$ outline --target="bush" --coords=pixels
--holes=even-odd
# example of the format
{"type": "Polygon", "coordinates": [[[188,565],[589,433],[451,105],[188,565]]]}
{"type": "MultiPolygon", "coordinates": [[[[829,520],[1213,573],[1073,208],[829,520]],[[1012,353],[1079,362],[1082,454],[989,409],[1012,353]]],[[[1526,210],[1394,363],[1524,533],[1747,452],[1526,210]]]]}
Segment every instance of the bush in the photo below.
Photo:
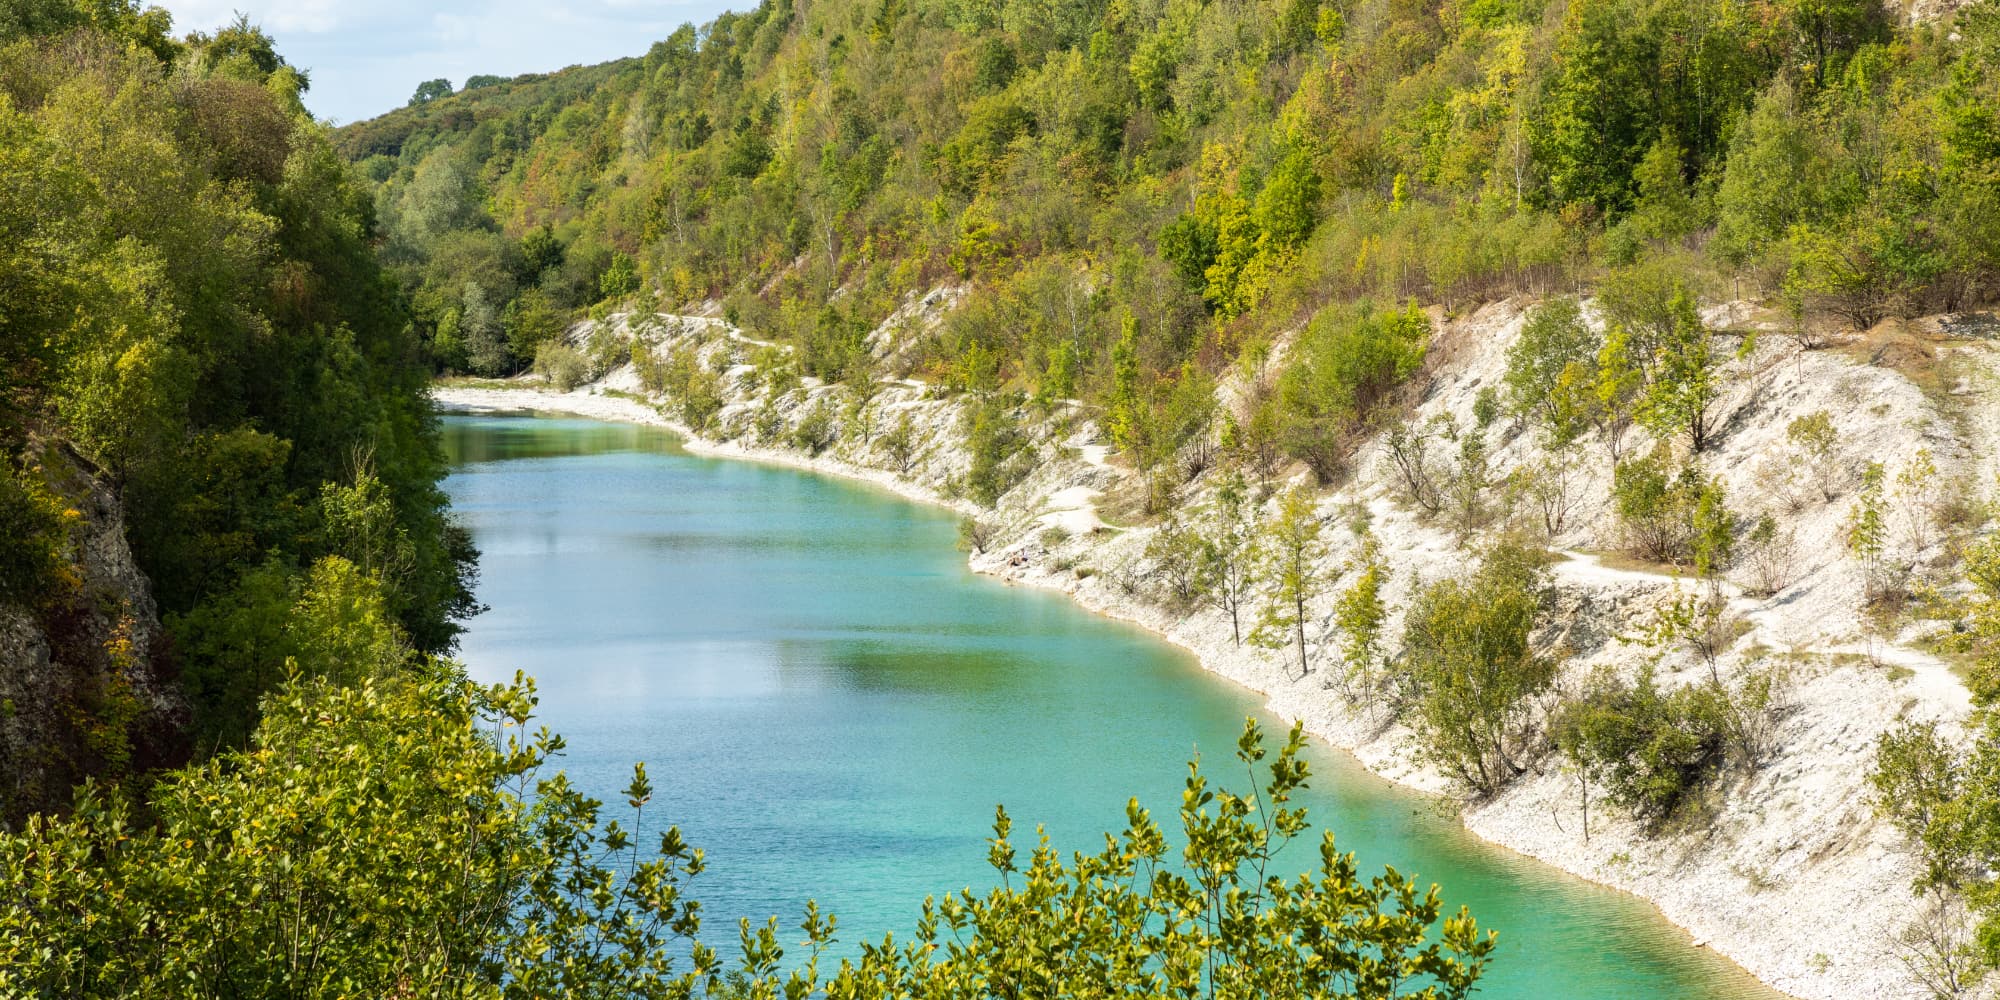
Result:
{"type": "Polygon", "coordinates": [[[1205,596],[1204,550],[1203,539],[1175,517],[1170,517],[1155,530],[1145,549],[1145,555],[1164,584],[1168,603],[1177,608],[1188,608],[1205,596]]]}
{"type": "MultiPolygon", "coordinates": [[[[511,995],[562,995],[584,987],[620,995],[656,995],[670,977],[661,957],[688,952],[695,910],[679,893],[701,863],[675,832],[666,834],[660,858],[641,862],[637,836],[599,822],[599,806],[544,766],[560,742],[524,729],[534,697],[525,685],[481,689],[447,663],[353,687],[301,680],[269,700],[255,751],[234,753],[159,784],[140,823],[123,797],[87,785],[66,817],[34,817],[21,831],[0,834],[0,894],[21,904],[0,914],[0,992],[79,997],[163,995],[196,983],[229,982],[249,995],[274,995],[335,982],[359,995],[455,995],[492,989],[481,970],[506,970],[511,995]],[[494,744],[495,731],[516,733],[515,751],[494,744]]],[[[629,794],[636,810],[651,793],[641,768],[629,794]]]]}
{"type": "Polygon", "coordinates": [[[1690,465],[1675,473],[1670,470],[1670,451],[1661,445],[1645,457],[1620,462],[1614,471],[1613,503],[1625,540],[1635,555],[1655,562],[1685,564],[1706,558],[1718,572],[1727,560],[1729,546],[1728,519],[1720,482],[1702,476],[1698,468],[1690,465]]]}
{"type": "Polygon", "coordinates": [[[1742,563],[1748,574],[1743,588],[1747,594],[1772,596],[1791,584],[1796,570],[1797,553],[1796,532],[1790,525],[1781,525],[1767,512],[1759,517],[1746,535],[1742,563]]]}
{"type": "Polygon", "coordinates": [[[1543,612],[1547,555],[1506,544],[1491,550],[1470,580],[1444,579],[1421,590],[1406,615],[1404,642],[1415,696],[1415,728],[1425,756],[1478,794],[1492,794],[1524,770],[1523,754],[1534,732],[1522,702],[1546,689],[1555,675],[1556,662],[1535,652],[1529,639],[1543,612]]]}
{"type": "Polygon", "coordinates": [[[1869,776],[1877,813],[1888,819],[1919,848],[1925,866],[1917,887],[1955,888],[1974,873],[1964,848],[1963,811],[1950,807],[1961,794],[1965,782],[1958,753],[1938,733],[1935,723],[1907,723],[1878,737],[1874,766],[1869,776]]]}
{"type": "Polygon", "coordinates": [[[752,425],[759,443],[768,445],[777,441],[784,430],[784,416],[778,404],[781,395],[774,391],[768,393],[752,416],[752,425]]]}
{"type": "Polygon", "coordinates": [[[1581,699],[1566,706],[1556,725],[1556,742],[1584,776],[1603,785],[1612,801],[1626,808],[1648,828],[1657,828],[1723,765],[1726,749],[1723,717],[1727,709],[1715,687],[1703,685],[1663,693],[1658,689],[1650,666],[1633,683],[1601,671],[1581,699]]]}
{"type": "Polygon", "coordinates": [[[1292,363],[1278,385],[1285,416],[1284,441],[1288,452],[1309,465],[1322,482],[1331,482],[1345,473],[1350,439],[1400,384],[1421,368],[1431,330],[1428,318],[1411,302],[1403,312],[1376,312],[1364,302],[1355,315],[1338,309],[1321,313],[1300,337],[1292,363]]]}
{"type": "Polygon", "coordinates": [[[642,350],[633,356],[642,386],[649,391],[665,395],[676,407],[683,423],[697,433],[705,432],[724,405],[724,387],[720,373],[700,363],[699,353],[692,344],[682,344],[670,350],[662,357],[657,351],[642,350]]]}
{"type": "Polygon", "coordinates": [[[1656,829],[1679,813],[1729,762],[1755,767],[1769,752],[1780,705],[1781,676],[1767,671],[1750,674],[1733,690],[1714,680],[1662,692],[1650,664],[1631,682],[1607,670],[1595,674],[1583,697],[1564,706],[1555,725],[1556,743],[1589,782],[1601,783],[1612,802],[1624,807],[1650,829],[1656,829]]]}
{"type": "Polygon", "coordinates": [[[590,363],[581,351],[561,342],[547,341],[535,349],[534,371],[559,391],[568,392],[588,381],[590,373],[590,363]]]}
{"type": "Polygon", "coordinates": [[[790,433],[793,446],[816,457],[838,437],[831,410],[824,400],[813,402],[790,433]]]}

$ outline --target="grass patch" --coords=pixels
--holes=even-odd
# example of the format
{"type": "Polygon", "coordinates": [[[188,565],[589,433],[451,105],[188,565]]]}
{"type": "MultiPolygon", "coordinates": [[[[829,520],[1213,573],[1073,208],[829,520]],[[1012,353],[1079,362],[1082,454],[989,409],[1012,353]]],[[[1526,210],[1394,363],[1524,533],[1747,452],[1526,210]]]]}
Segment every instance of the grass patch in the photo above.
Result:
{"type": "Polygon", "coordinates": [[[1605,568],[1617,571],[1643,573],[1662,576],[1679,577],[1690,583],[1699,581],[1693,574],[1691,568],[1674,564],[1657,562],[1639,557],[1622,550],[1576,549],[1578,553],[1591,557],[1605,568]]]}
{"type": "Polygon", "coordinates": [[[530,383],[518,380],[489,378],[470,376],[453,376],[434,379],[432,384],[434,388],[459,389],[510,390],[527,390],[543,388],[543,383],[530,383]]]}

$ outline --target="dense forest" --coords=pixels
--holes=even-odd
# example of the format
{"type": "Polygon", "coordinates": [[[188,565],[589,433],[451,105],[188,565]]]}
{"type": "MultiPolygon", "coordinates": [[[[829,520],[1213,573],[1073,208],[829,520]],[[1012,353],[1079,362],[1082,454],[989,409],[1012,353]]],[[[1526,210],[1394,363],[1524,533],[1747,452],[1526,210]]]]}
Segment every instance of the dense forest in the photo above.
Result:
{"type": "Polygon", "coordinates": [[[1167,453],[1191,430],[1175,398],[1303,324],[1302,351],[1343,372],[1330,385],[1293,385],[1243,430],[1325,468],[1325,430],[1360,417],[1387,350],[1366,319],[1415,301],[1461,307],[1512,293],[1586,290],[1641,267],[1707,301],[1743,297],[1781,302],[1803,330],[1955,309],[1993,298],[2000,226],[1994,166],[2000,86],[1989,10],[1910,27],[1870,0],[1581,0],[1575,3],[1274,0],[1270,2],[843,2],[772,3],[677,32],[640,59],[420,96],[406,109],[341,130],[336,142],[375,184],[386,266],[410,289],[421,336],[438,370],[493,375],[521,371],[568,320],[593,307],[710,301],[751,334],[800,346],[803,373],[841,381],[913,373],[960,388],[1012,388],[1041,399],[1077,397],[1112,414],[1130,440],[1167,453]],[[943,284],[968,290],[945,329],[889,371],[875,371],[862,337],[913,295],[943,284]]]}
{"type": "Polygon", "coordinates": [[[135,711],[79,620],[119,596],[90,592],[76,563],[87,505],[56,484],[79,473],[111,496],[166,634],[111,656],[146,661],[154,675],[178,679],[190,717],[177,747],[153,741],[152,762],[242,746],[257,722],[257,699],[294,669],[309,675],[340,674],[358,632],[380,626],[385,647],[446,652],[472,607],[470,538],[450,522],[437,482],[443,469],[410,326],[395,284],[375,265],[367,194],[298,101],[308,83],[248,24],[175,41],[163,13],[110,4],[10,4],[0,25],[0,171],[4,403],[0,408],[0,518],[0,592],[51,636],[56,666],[102,671],[105,681],[68,708],[59,747],[10,760],[16,779],[3,794],[7,819],[66,797],[66,780],[144,769],[124,728],[135,711]]]}

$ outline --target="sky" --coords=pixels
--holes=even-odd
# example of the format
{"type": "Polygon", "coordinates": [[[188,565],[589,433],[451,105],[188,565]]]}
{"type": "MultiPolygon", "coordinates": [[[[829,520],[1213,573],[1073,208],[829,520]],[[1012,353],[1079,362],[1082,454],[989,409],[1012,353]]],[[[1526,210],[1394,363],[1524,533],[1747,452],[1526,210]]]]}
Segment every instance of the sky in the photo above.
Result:
{"type": "Polygon", "coordinates": [[[176,34],[213,30],[241,11],[275,38],[280,52],[292,64],[309,71],[311,84],[305,102],[318,117],[342,124],[362,120],[406,104],[420,82],[443,77],[460,87],[471,74],[511,76],[640,55],[683,22],[704,23],[731,6],[742,8],[752,0],[393,0],[145,0],[173,13],[176,34]]]}

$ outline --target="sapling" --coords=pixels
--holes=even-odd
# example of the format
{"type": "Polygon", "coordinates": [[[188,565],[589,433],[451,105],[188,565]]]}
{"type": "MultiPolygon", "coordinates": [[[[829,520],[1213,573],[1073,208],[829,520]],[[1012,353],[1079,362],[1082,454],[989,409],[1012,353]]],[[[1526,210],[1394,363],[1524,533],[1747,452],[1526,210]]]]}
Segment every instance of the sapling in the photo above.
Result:
{"type": "Polygon", "coordinates": [[[1255,529],[1247,484],[1241,474],[1232,472],[1225,477],[1218,491],[1213,513],[1215,528],[1202,542],[1200,550],[1201,568],[1200,590],[1211,606],[1229,616],[1232,628],[1232,642],[1238,645],[1242,642],[1241,615],[1260,579],[1261,545],[1255,529]]]}
{"type": "Polygon", "coordinates": [[[1387,607],[1382,594],[1391,572],[1382,557],[1378,543],[1371,537],[1364,540],[1360,553],[1350,567],[1356,573],[1354,581],[1336,599],[1332,621],[1341,634],[1340,652],[1346,684],[1358,684],[1365,690],[1375,687],[1377,667],[1382,658],[1383,627],[1387,616],[1387,607]]]}
{"type": "Polygon", "coordinates": [[[1845,529],[1845,540],[1849,551],[1861,565],[1864,576],[1864,596],[1872,604],[1886,593],[1887,518],[1883,493],[1884,469],[1880,463],[1870,463],[1864,472],[1860,492],[1850,509],[1845,529]]]}
{"type": "Polygon", "coordinates": [[[1262,538],[1267,562],[1266,572],[1273,585],[1251,637],[1253,644],[1272,649],[1295,646],[1302,675],[1310,673],[1305,633],[1311,618],[1306,606],[1318,597],[1326,582],[1319,563],[1324,553],[1323,530],[1311,488],[1301,485],[1288,490],[1281,498],[1277,518],[1267,526],[1262,538]]]}
{"type": "Polygon", "coordinates": [[[1788,423],[1786,433],[1788,442],[1803,456],[1806,466],[1824,501],[1831,501],[1837,493],[1839,466],[1835,452],[1838,440],[1830,415],[1823,409],[1795,418],[1788,423]]]}

